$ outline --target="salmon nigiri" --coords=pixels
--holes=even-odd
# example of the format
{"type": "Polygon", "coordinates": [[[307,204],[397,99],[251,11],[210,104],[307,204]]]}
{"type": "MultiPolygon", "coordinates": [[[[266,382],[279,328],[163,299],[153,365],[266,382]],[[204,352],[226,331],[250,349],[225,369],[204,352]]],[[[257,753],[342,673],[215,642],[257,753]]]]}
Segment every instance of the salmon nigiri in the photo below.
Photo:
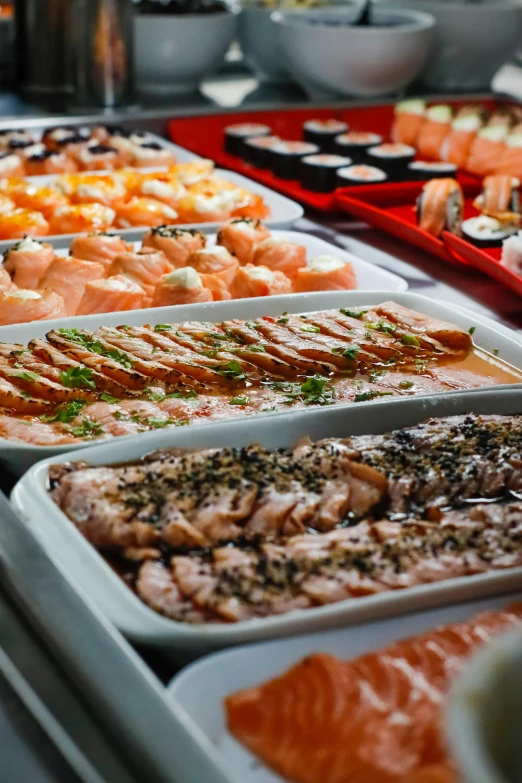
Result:
{"type": "Polygon", "coordinates": [[[132,246],[127,243],[118,235],[104,232],[97,232],[83,235],[74,238],[70,246],[70,255],[84,260],[96,262],[101,264],[108,269],[117,256],[132,249],[132,246]]]}
{"type": "Polygon", "coordinates": [[[21,239],[25,236],[44,236],[49,234],[49,224],[40,212],[19,208],[10,212],[0,213],[0,239],[4,240],[9,239],[21,239]]]}
{"type": "Polygon", "coordinates": [[[63,206],[57,209],[50,223],[50,230],[52,234],[66,234],[99,231],[104,231],[113,224],[116,212],[110,207],[96,203],[63,206]]]}
{"type": "Polygon", "coordinates": [[[163,252],[174,268],[180,268],[186,266],[190,254],[195,251],[205,248],[207,240],[205,235],[198,231],[193,229],[184,229],[173,226],[162,225],[152,229],[145,234],[142,241],[142,246],[163,252]]]}
{"type": "Polygon", "coordinates": [[[39,289],[49,289],[62,296],[65,303],[65,309],[68,316],[75,315],[85,289],[86,283],[105,277],[105,269],[101,264],[68,256],[66,257],[56,257],[50,265],[39,283],[39,289]]]}
{"type": "Polygon", "coordinates": [[[4,291],[0,293],[0,326],[42,320],[47,320],[67,316],[63,298],[55,292],[50,290],[37,291],[18,289],[16,290],[4,291]]]}
{"type": "Polygon", "coordinates": [[[336,290],[351,290],[357,288],[357,279],[350,263],[331,256],[323,255],[311,260],[307,266],[298,270],[293,282],[295,292],[301,292],[336,290]]]}
{"type": "Polygon", "coordinates": [[[479,176],[486,176],[493,173],[497,170],[498,164],[505,150],[505,141],[508,135],[508,127],[504,124],[500,123],[487,126],[479,130],[471,146],[468,158],[465,165],[468,171],[479,176]]]}
{"type": "Polygon", "coordinates": [[[191,304],[212,301],[212,294],[203,285],[199,274],[191,267],[184,267],[173,271],[163,276],[158,283],[155,289],[152,301],[152,307],[158,307],[182,304],[191,304]]]}
{"type": "Polygon", "coordinates": [[[306,249],[303,245],[290,241],[287,237],[281,236],[271,236],[260,243],[255,250],[253,262],[256,265],[261,265],[267,267],[273,271],[280,271],[292,279],[297,274],[298,270],[306,266],[306,249]]]}
{"type": "Polygon", "coordinates": [[[481,130],[484,125],[484,112],[481,108],[467,107],[458,112],[452,123],[450,131],[442,145],[441,152],[441,159],[455,164],[460,168],[464,167],[468,158],[477,133],[481,130]]]}
{"type": "Polygon", "coordinates": [[[423,123],[416,143],[417,149],[421,157],[430,160],[440,160],[441,151],[446,138],[449,134],[451,128],[452,116],[452,110],[450,106],[446,105],[436,105],[427,109],[425,122],[423,123]]]}
{"type": "Polygon", "coordinates": [[[216,276],[223,281],[226,286],[230,286],[235,276],[238,265],[237,259],[229,253],[225,247],[219,246],[208,247],[194,252],[188,258],[187,265],[193,267],[199,274],[212,275],[216,276]]]}
{"type": "Polygon", "coordinates": [[[218,233],[217,238],[217,243],[227,248],[230,253],[237,258],[240,264],[254,263],[254,252],[260,243],[271,236],[270,231],[258,220],[254,220],[250,218],[233,218],[224,224],[218,233]]]}
{"type": "Polygon", "coordinates": [[[49,243],[42,243],[25,236],[22,241],[11,247],[4,255],[4,269],[11,275],[13,282],[18,288],[27,289],[35,289],[55,257],[54,249],[49,243]]]}
{"type": "Polygon", "coordinates": [[[415,147],[423,124],[425,119],[425,101],[421,99],[409,99],[398,103],[395,107],[395,114],[392,135],[393,141],[415,147]]]}
{"type": "Polygon", "coordinates": [[[292,282],[285,274],[279,271],[273,271],[264,266],[246,265],[242,267],[238,267],[234,280],[230,288],[232,298],[246,298],[280,294],[292,293],[292,282]]]}
{"type": "Polygon", "coordinates": [[[162,276],[173,270],[164,253],[147,248],[143,248],[139,251],[122,253],[115,258],[108,271],[108,276],[121,275],[128,277],[144,289],[146,296],[146,306],[150,303],[156,286],[162,276]]]}
{"type": "Polygon", "coordinates": [[[105,279],[95,280],[87,283],[76,313],[78,315],[85,315],[97,313],[104,313],[140,309],[145,306],[146,297],[144,289],[131,279],[122,275],[117,275],[105,279]]]}

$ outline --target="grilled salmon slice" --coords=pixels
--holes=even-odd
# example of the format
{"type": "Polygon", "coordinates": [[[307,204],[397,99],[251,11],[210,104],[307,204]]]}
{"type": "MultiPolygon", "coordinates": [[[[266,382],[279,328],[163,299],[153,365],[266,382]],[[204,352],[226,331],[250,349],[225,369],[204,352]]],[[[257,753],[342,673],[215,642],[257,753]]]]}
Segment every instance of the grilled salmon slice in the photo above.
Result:
{"type": "MultiPolygon", "coordinates": [[[[29,420],[17,418],[11,416],[0,414],[0,436],[14,442],[24,443],[34,445],[54,446],[64,444],[74,444],[77,440],[75,437],[53,423],[46,423],[33,419],[29,420]]],[[[33,415],[36,411],[32,411],[29,415],[33,415]]]]}
{"type": "Polygon", "coordinates": [[[14,384],[8,379],[4,377],[0,377],[0,407],[14,411],[18,414],[23,416],[28,415],[40,415],[48,413],[53,408],[47,400],[32,396],[31,393],[26,391],[14,384]]]}
{"type": "MultiPolygon", "coordinates": [[[[9,362],[4,359],[0,359],[0,376],[19,388],[26,393],[30,393],[32,397],[40,398],[50,403],[61,403],[68,402],[74,399],[84,399],[94,397],[83,391],[65,386],[61,383],[51,379],[40,373],[41,363],[34,360],[25,364],[19,361],[9,362]]],[[[14,357],[18,359],[24,357],[14,357]]]]}

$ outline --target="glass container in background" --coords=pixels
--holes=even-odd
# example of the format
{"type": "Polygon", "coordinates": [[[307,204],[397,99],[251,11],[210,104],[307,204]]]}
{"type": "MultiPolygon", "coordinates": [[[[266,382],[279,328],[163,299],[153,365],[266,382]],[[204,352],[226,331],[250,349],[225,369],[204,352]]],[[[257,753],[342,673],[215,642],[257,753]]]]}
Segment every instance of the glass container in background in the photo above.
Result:
{"type": "Polygon", "coordinates": [[[71,91],[69,60],[69,45],[72,4],[70,0],[14,0],[14,25],[15,29],[14,42],[14,78],[16,86],[24,92],[31,94],[50,95],[54,96],[71,91]]]}

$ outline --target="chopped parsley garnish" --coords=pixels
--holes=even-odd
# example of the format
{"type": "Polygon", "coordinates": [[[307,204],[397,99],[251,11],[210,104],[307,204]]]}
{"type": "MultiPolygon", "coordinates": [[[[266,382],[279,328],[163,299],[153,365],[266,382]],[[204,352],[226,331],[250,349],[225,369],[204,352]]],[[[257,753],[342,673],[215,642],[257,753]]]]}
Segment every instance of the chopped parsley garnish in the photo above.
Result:
{"type": "Polygon", "coordinates": [[[247,396],[243,395],[244,396],[237,396],[230,399],[229,402],[230,405],[248,405],[249,403],[249,399],[247,396]]]}
{"type": "Polygon", "coordinates": [[[18,356],[22,355],[27,352],[28,353],[32,353],[27,349],[23,349],[21,350],[16,350],[11,352],[11,355],[14,356],[18,356]]]}
{"type": "Polygon", "coordinates": [[[73,367],[63,371],[60,375],[62,384],[67,387],[72,388],[83,388],[96,389],[96,385],[92,378],[94,374],[93,370],[86,367],[73,367]]]}
{"type": "Polygon", "coordinates": [[[471,326],[468,331],[470,335],[473,335],[476,330],[476,326],[471,326]]]}
{"type": "Polygon", "coordinates": [[[198,397],[198,393],[194,390],[188,390],[183,392],[181,391],[167,394],[165,398],[172,398],[187,399],[185,400],[191,399],[195,399],[198,397]]]}
{"type": "Polygon", "coordinates": [[[307,332],[316,333],[320,333],[320,327],[312,325],[305,325],[300,328],[300,331],[307,332]]]}
{"type": "Polygon", "coordinates": [[[209,358],[213,358],[217,357],[218,353],[218,349],[209,349],[207,350],[200,350],[199,349],[198,354],[205,356],[209,358]]]}
{"type": "Polygon", "coordinates": [[[369,401],[381,396],[392,396],[394,392],[383,392],[374,390],[370,390],[362,393],[357,393],[354,398],[354,402],[360,402],[369,401]]]}
{"type": "Polygon", "coordinates": [[[220,375],[228,379],[241,380],[247,378],[240,364],[236,361],[232,361],[227,363],[216,365],[213,369],[220,375]]]}
{"type": "Polygon", "coordinates": [[[361,349],[361,347],[357,344],[354,343],[346,348],[343,346],[333,348],[332,351],[333,354],[340,355],[344,357],[353,361],[356,360],[358,354],[361,349]]]}
{"type": "Polygon", "coordinates": [[[335,399],[335,389],[328,379],[318,375],[313,375],[301,384],[288,382],[273,382],[270,387],[287,395],[284,404],[292,404],[299,401],[307,405],[327,405],[333,403],[335,399]]]}
{"type": "Polygon", "coordinates": [[[276,410],[276,406],[273,406],[269,407],[260,409],[260,412],[271,412],[276,410]]]}
{"type": "Polygon", "coordinates": [[[368,323],[367,326],[369,329],[387,334],[392,335],[396,332],[397,328],[396,324],[390,322],[385,319],[383,319],[375,323],[368,323]]]}
{"type": "Polygon", "coordinates": [[[103,392],[100,397],[101,400],[107,403],[112,404],[118,403],[120,401],[119,399],[114,397],[108,393],[107,392],[103,392]]]}
{"type": "Polygon", "coordinates": [[[160,429],[165,427],[170,424],[169,419],[154,419],[144,419],[142,423],[146,424],[155,429],[160,429]]]}
{"type": "Polygon", "coordinates": [[[34,372],[28,371],[24,371],[16,374],[15,377],[28,382],[35,382],[40,378],[40,374],[34,372]]]}
{"type": "Polygon", "coordinates": [[[74,400],[69,403],[63,405],[59,405],[55,410],[53,414],[40,416],[40,420],[46,422],[57,421],[65,423],[71,422],[80,412],[85,407],[86,402],[82,400],[74,400]]]}
{"type": "Polygon", "coordinates": [[[155,332],[159,332],[171,330],[173,326],[166,324],[158,324],[153,327],[153,328],[155,332]]]}
{"type": "Polygon", "coordinates": [[[339,312],[347,317],[351,317],[357,319],[361,319],[364,314],[368,312],[368,310],[361,310],[357,311],[346,308],[340,308],[339,312]]]}
{"type": "Polygon", "coordinates": [[[404,381],[400,381],[399,386],[400,389],[407,390],[413,387],[414,383],[412,381],[402,380],[404,381]]]}
{"type": "Polygon", "coordinates": [[[105,347],[100,341],[91,339],[91,336],[82,334],[76,329],[61,329],[57,331],[67,339],[80,345],[86,348],[93,353],[109,358],[121,364],[128,369],[132,369],[134,362],[128,355],[116,349],[105,347]]]}
{"type": "Polygon", "coordinates": [[[104,432],[104,429],[100,423],[91,420],[87,418],[84,418],[79,426],[69,428],[69,432],[75,437],[96,437],[104,432]]]}
{"type": "Polygon", "coordinates": [[[276,322],[277,324],[284,325],[288,323],[289,319],[288,317],[282,317],[276,320],[276,322]]]}
{"type": "Polygon", "coordinates": [[[259,344],[260,345],[252,344],[254,345],[250,345],[244,350],[247,350],[251,352],[266,352],[266,350],[264,346],[259,344]]]}
{"type": "Polygon", "coordinates": [[[419,339],[415,336],[411,334],[406,333],[402,334],[400,338],[402,343],[407,346],[416,347],[420,347],[420,343],[419,339]]]}

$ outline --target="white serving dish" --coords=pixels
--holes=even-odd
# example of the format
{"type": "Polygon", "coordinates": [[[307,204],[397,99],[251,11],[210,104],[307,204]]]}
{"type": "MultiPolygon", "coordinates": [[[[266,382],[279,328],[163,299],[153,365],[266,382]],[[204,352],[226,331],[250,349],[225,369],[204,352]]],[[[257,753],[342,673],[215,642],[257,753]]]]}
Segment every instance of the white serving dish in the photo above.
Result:
{"type": "Polygon", "coordinates": [[[388,616],[513,590],[522,583],[522,568],[477,575],[342,601],[336,604],[228,625],[192,626],[167,619],[146,606],[126,585],[47,495],[48,466],[53,463],[87,459],[95,466],[138,459],[156,449],[174,446],[193,449],[208,447],[242,447],[257,441],[269,448],[289,447],[305,435],[314,439],[383,432],[416,424],[430,417],[469,413],[522,413],[521,390],[464,392],[399,400],[267,415],[143,434],[141,438],[127,438],[93,447],[88,451],[79,450],[48,459],[33,467],[15,486],[11,499],[15,508],[65,575],[97,605],[122,632],[134,641],[160,647],[177,659],[186,660],[223,647],[344,626],[388,616]]]}
{"type": "MultiPolygon", "coordinates": [[[[411,614],[400,618],[387,619],[324,633],[316,633],[296,638],[246,646],[212,655],[184,669],[168,686],[167,694],[174,704],[182,707],[219,753],[225,769],[229,771],[231,783],[285,783],[284,779],[268,769],[252,754],[236,741],[227,730],[222,702],[226,696],[239,690],[255,686],[282,673],[308,655],[317,652],[327,652],[347,661],[370,651],[381,649],[402,638],[423,633],[442,624],[464,621],[473,615],[486,610],[501,608],[516,600],[522,600],[522,593],[514,594],[411,614]]],[[[499,777],[470,777],[465,783],[501,783],[499,777]]],[[[453,720],[455,732],[459,732],[459,726],[453,720]]],[[[473,663],[465,677],[472,673],[473,663]]]]}
{"type": "Polygon", "coordinates": [[[276,29],[271,17],[273,9],[269,7],[253,6],[244,5],[239,18],[238,35],[240,44],[244,59],[260,81],[272,84],[287,83],[292,80],[285,63],[282,49],[276,33],[276,29]]]}
{"type": "MultiPolygon", "coordinates": [[[[474,339],[478,346],[488,351],[498,350],[500,358],[522,370],[522,346],[515,335],[511,338],[493,328],[491,320],[477,315],[471,319],[469,315],[453,309],[449,306],[420,295],[387,290],[383,291],[356,291],[295,294],[239,300],[130,311],[123,313],[101,314],[75,317],[75,328],[92,330],[104,326],[156,324],[192,320],[214,322],[236,318],[241,319],[250,319],[268,315],[278,315],[284,312],[297,313],[314,312],[320,310],[371,305],[392,299],[396,302],[410,308],[453,323],[465,329],[475,326],[474,339]]],[[[18,475],[40,460],[72,451],[70,445],[46,446],[35,446],[15,442],[0,438],[0,460],[18,475]]],[[[32,338],[43,338],[52,329],[71,326],[71,319],[58,319],[10,326],[0,327],[0,341],[27,344],[32,338]]],[[[126,449],[125,443],[136,442],[136,434],[117,438],[118,443],[122,442],[122,450],[126,449]]],[[[78,444],[78,448],[96,448],[99,442],[78,444]]],[[[190,429],[204,427],[208,424],[191,424],[190,429]]],[[[271,413],[255,416],[278,416],[287,414],[271,413]]],[[[496,390],[514,385],[492,387],[496,390]]],[[[476,389],[469,392],[476,395],[480,390],[476,389]]],[[[294,417],[298,415],[298,411],[291,413],[294,417]]],[[[148,437],[147,432],[138,437],[148,437]]],[[[386,405],[391,402],[384,398],[386,405]]],[[[373,400],[372,406],[379,403],[373,400]]]]}

